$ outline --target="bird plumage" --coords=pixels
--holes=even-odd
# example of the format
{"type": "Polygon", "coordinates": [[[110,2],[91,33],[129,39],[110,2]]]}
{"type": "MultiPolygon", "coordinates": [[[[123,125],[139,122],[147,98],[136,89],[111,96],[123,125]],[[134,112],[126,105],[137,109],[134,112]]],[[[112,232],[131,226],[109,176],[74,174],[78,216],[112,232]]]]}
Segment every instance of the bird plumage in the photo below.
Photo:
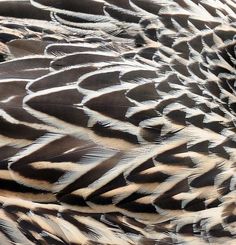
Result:
{"type": "Polygon", "coordinates": [[[235,149],[236,145],[235,132],[235,65],[236,3],[232,0],[180,0],[176,1],[162,0],[91,0],[87,1],[49,0],[40,0],[1,2],[0,3],[0,36],[0,133],[0,213],[0,240],[5,244],[179,244],[235,244],[235,149]],[[22,19],[22,12],[11,14],[9,6],[36,11],[33,17],[27,13],[22,19]],[[48,21],[49,12],[53,21],[48,21]]]}

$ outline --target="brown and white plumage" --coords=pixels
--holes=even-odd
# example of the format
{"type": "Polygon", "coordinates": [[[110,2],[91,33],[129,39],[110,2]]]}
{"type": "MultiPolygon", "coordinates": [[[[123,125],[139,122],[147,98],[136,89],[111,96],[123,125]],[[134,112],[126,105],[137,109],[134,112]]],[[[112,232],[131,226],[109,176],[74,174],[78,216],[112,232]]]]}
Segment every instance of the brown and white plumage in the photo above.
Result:
{"type": "Polygon", "coordinates": [[[0,2],[0,34],[0,145],[0,241],[4,244],[189,244],[235,244],[235,166],[236,156],[235,119],[236,107],[235,86],[236,2],[232,0],[180,0],[176,1],[162,0],[104,0],[96,1],[42,0],[0,2]],[[36,14],[21,13],[27,9],[36,14]]]}

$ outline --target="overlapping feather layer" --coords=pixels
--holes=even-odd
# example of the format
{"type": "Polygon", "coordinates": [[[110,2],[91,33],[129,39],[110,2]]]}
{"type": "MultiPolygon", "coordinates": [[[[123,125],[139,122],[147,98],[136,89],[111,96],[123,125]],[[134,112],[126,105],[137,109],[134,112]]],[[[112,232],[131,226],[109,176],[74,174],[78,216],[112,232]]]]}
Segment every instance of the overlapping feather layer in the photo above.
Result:
{"type": "MultiPolygon", "coordinates": [[[[234,244],[235,234],[235,163],[236,159],[235,116],[236,110],[235,83],[236,3],[232,0],[180,0],[176,1],[162,0],[96,0],[83,1],[61,0],[33,0],[29,1],[11,1],[11,6],[30,10],[34,15],[25,14],[26,19],[22,19],[22,12],[13,12],[12,17],[0,17],[0,56],[3,61],[0,66],[0,239],[5,244],[199,244],[234,244]],[[49,11],[52,21],[48,21],[49,11]],[[35,7],[43,9],[38,12],[35,7]]],[[[9,16],[9,3],[0,0],[0,15],[9,16]]]]}

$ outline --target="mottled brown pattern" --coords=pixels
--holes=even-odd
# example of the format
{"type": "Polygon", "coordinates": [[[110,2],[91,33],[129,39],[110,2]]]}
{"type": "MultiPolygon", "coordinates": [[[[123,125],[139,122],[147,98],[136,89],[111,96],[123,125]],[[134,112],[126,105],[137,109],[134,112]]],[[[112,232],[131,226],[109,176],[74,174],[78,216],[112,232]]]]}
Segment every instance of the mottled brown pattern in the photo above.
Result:
{"type": "Polygon", "coordinates": [[[86,1],[50,0],[13,1],[8,5],[5,0],[0,0],[0,13],[6,17],[0,17],[0,234],[0,244],[90,244],[142,245],[147,244],[235,244],[235,179],[236,145],[235,130],[236,100],[235,94],[236,36],[236,4],[234,0],[180,0],[176,1],[166,0],[90,0],[86,1]],[[28,9],[34,10],[43,8],[33,16],[22,13],[28,9]]]}

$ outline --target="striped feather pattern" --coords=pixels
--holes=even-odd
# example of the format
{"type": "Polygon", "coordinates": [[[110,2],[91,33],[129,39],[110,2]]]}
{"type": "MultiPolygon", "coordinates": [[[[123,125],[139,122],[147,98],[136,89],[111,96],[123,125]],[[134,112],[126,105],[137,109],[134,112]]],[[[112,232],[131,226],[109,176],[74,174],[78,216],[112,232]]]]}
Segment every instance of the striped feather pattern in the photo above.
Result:
{"type": "Polygon", "coordinates": [[[90,0],[85,1],[57,0],[40,0],[22,1],[18,0],[9,5],[4,1],[0,1],[0,14],[12,17],[0,17],[0,121],[0,240],[5,244],[185,244],[235,244],[235,174],[236,148],[235,127],[236,101],[235,92],[236,38],[236,3],[232,0],[174,0],[90,0]],[[25,9],[37,7],[42,11],[33,17],[15,12],[11,15],[8,6],[25,9]],[[47,21],[50,14],[52,21],[47,21]]]}

